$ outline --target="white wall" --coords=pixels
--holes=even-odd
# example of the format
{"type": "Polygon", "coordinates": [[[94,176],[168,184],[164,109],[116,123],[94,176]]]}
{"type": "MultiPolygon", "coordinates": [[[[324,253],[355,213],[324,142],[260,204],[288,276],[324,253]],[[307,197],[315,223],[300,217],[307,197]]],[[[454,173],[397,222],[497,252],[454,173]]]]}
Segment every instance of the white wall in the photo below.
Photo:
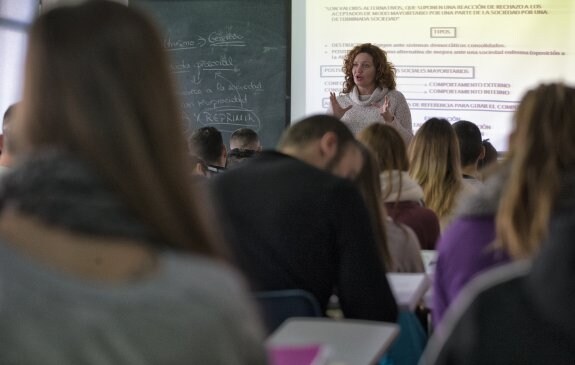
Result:
{"type": "MultiPolygon", "coordinates": [[[[31,23],[39,10],[44,11],[58,5],[75,4],[85,0],[0,0],[0,21],[0,122],[3,114],[7,107],[21,98],[23,82],[23,72],[26,48],[26,29],[21,25],[31,23]]],[[[114,0],[120,3],[128,5],[128,0],[114,0]]]]}
{"type": "Polygon", "coordinates": [[[19,100],[21,96],[22,86],[22,74],[25,54],[26,42],[26,36],[25,29],[22,25],[30,22],[36,13],[38,4],[36,0],[19,0],[15,1],[0,1],[0,17],[3,21],[0,24],[0,120],[9,105],[19,100]]]}

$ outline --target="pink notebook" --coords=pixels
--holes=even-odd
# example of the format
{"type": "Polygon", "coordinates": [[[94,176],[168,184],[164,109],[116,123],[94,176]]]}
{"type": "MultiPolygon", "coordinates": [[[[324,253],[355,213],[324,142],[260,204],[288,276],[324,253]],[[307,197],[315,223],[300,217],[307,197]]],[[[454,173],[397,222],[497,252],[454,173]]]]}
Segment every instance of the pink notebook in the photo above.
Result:
{"type": "Polygon", "coordinates": [[[268,350],[270,365],[323,365],[327,364],[327,350],[325,346],[317,344],[311,344],[307,345],[293,345],[271,346],[268,350]]]}

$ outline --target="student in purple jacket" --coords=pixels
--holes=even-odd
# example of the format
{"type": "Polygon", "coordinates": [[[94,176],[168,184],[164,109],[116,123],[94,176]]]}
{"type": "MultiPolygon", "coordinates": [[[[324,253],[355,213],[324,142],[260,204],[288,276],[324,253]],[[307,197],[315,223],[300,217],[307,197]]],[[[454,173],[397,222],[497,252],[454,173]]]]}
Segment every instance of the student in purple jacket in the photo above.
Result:
{"type": "Polygon", "coordinates": [[[487,180],[485,186],[478,194],[467,201],[458,217],[443,235],[438,243],[438,258],[434,281],[433,318],[435,325],[439,324],[445,312],[464,286],[477,274],[512,259],[532,257],[539,250],[539,243],[546,236],[553,195],[557,192],[560,181],[557,175],[565,163],[559,151],[564,150],[568,152],[573,145],[571,140],[566,140],[567,132],[561,132],[572,120],[560,113],[566,113],[560,102],[561,95],[570,89],[560,84],[543,85],[528,92],[522,100],[515,114],[515,129],[510,140],[510,150],[506,160],[495,174],[487,180]],[[542,131],[534,131],[537,123],[546,126],[542,131]],[[540,161],[544,155],[549,161],[540,161]],[[544,105],[547,96],[551,99],[544,105]],[[547,203],[542,199],[549,197],[547,203]]]}
{"type": "Polygon", "coordinates": [[[496,248],[492,244],[495,239],[495,218],[502,190],[507,177],[508,166],[502,166],[500,170],[493,174],[485,183],[478,193],[468,200],[460,211],[458,216],[440,238],[437,245],[438,257],[435,269],[433,295],[433,308],[432,312],[434,325],[439,324],[445,311],[460,291],[475,275],[496,265],[509,262],[509,255],[504,251],[496,248]]]}
{"type": "MultiPolygon", "coordinates": [[[[530,260],[520,260],[482,275],[465,288],[447,314],[429,344],[420,364],[571,364],[575,358],[575,319],[573,315],[575,284],[575,247],[572,242],[575,232],[574,196],[575,182],[575,124],[575,88],[556,83],[539,85],[524,96],[515,115],[515,128],[510,145],[508,177],[503,187],[496,218],[497,247],[507,252],[513,259],[534,258],[530,260]]],[[[462,239],[459,244],[468,245],[462,239]]],[[[463,265],[461,261],[451,264],[463,265]]]]}

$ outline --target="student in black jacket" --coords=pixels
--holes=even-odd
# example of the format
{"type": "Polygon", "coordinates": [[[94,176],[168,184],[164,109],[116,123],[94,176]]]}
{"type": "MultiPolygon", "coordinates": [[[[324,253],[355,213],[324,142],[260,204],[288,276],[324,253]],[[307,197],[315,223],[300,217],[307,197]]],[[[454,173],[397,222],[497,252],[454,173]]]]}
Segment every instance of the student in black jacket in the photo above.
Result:
{"type": "Polygon", "coordinates": [[[346,317],[388,321],[396,321],[397,307],[385,275],[385,269],[375,242],[367,210],[359,193],[349,179],[354,179],[362,167],[362,155],[351,132],[338,119],[325,115],[316,115],[297,123],[287,130],[279,144],[278,151],[266,151],[239,167],[219,176],[212,182],[215,197],[237,264],[247,277],[254,290],[260,291],[298,288],[313,293],[324,310],[332,293],[338,295],[342,311],[346,317]]]}

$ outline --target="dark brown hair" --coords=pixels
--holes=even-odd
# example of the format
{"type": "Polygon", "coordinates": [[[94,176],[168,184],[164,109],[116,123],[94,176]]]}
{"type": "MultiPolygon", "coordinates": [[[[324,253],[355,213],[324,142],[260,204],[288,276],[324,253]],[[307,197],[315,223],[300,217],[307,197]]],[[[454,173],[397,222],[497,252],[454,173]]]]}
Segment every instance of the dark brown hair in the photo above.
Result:
{"type": "Polygon", "coordinates": [[[461,120],[456,122],[452,125],[458,139],[460,150],[460,160],[462,167],[474,164],[477,162],[481,154],[483,144],[482,143],[482,137],[481,132],[478,126],[470,121],[461,120]]]}
{"type": "Polygon", "coordinates": [[[218,163],[222,155],[222,153],[225,148],[221,132],[213,126],[206,126],[208,127],[203,127],[193,132],[189,141],[189,145],[192,155],[199,157],[209,164],[213,165],[218,163]]]}
{"type": "Polygon", "coordinates": [[[315,140],[319,139],[328,132],[332,132],[337,136],[339,146],[342,147],[350,142],[355,141],[355,138],[349,129],[345,124],[335,117],[323,114],[316,114],[308,117],[294,124],[284,132],[278,144],[279,149],[290,146],[302,147],[315,140]]]}
{"type": "Polygon", "coordinates": [[[150,19],[134,9],[110,1],[91,1],[78,6],[56,8],[39,17],[34,23],[30,31],[22,112],[22,130],[23,152],[39,150],[45,147],[58,149],[73,154],[91,165],[111,187],[117,190],[126,204],[143,223],[154,229],[165,242],[165,246],[211,256],[218,256],[220,251],[210,233],[190,188],[185,138],[176,96],[161,38],[150,19]]]}
{"type": "Polygon", "coordinates": [[[360,143],[356,142],[362,154],[364,161],[363,167],[356,179],[356,184],[362,196],[370,214],[374,235],[384,262],[388,270],[393,267],[393,261],[388,246],[385,225],[386,214],[381,193],[381,188],[379,174],[376,159],[372,152],[365,146],[360,143]]]}

